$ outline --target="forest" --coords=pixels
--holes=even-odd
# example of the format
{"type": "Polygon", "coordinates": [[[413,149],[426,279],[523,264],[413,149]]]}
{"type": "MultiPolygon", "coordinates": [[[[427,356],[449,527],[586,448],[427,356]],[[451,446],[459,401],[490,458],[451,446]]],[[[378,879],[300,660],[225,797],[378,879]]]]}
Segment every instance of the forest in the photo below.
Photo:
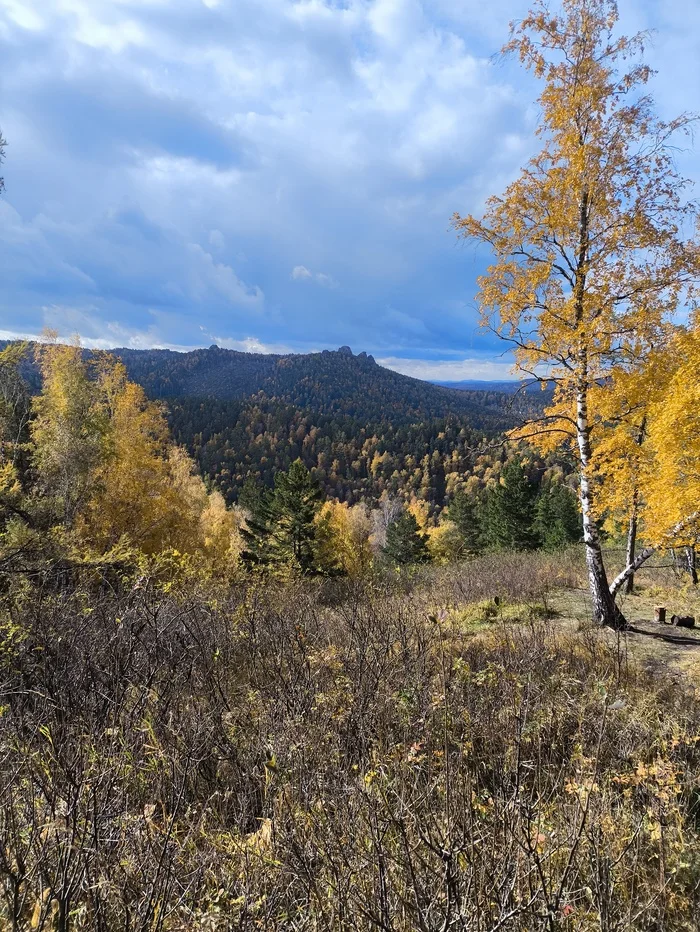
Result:
{"type": "Polygon", "coordinates": [[[545,390],[487,394],[443,388],[394,374],[348,349],[296,357],[202,351],[89,351],[46,331],[41,341],[5,343],[0,351],[0,926],[16,932],[227,932],[234,929],[307,932],[693,932],[700,914],[700,593],[695,556],[700,539],[700,349],[698,213],[676,164],[676,146],[693,128],[689,115],[663,122],[648,91],[643,36],[621,37],[612,0],[563,0],[556,13],[539,3],[514,26],[504,49],[541,82],[539,151],[478,216],[454,214],[454,234],[489,251],[491,266],[478,283],[481,321],[511,345],[521,372],[545,390]]]}

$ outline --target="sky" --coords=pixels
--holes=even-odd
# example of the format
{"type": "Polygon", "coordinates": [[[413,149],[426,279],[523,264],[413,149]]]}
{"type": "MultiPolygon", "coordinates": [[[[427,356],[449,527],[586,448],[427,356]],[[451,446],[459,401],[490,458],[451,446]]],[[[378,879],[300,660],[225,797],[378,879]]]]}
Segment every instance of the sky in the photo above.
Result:
{"type": "MultiPolygon", "coordinates": [[[[188,348],[211,345],[261,352],[308,352],[345,345],[371,353],[383,364],[416,377],[447,380],[508,378],[512,364],[503,344],[477,326],[476,279],[489,264],[485,250],[458,241],[449,226],[452,213],[479,213],[487,196],[501,191],[535,150],[537,85],[516,64],[495,55],[508,36],[508,23],[526,12],[525,0],[0,0],[0,129],[7,140],[4,195],[0,200],[0,338],[37,335],[47,326],[66,336],[78,332],[85,345],[188,348]]],[[[656,30],[646,58],[659,72],[651,85],[662,117],[695,108],[700,86],[700,4],[668,0],[619,0],[622,31],[656,30]]],[[[700,181],[698,149],[677,154],[682,171],[700,181]]]]}

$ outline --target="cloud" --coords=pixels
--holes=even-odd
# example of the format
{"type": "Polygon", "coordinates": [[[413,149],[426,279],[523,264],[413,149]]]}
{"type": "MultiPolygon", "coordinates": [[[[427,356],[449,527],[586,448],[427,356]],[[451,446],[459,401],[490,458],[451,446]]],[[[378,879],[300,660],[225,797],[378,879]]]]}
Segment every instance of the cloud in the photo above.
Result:
{"type": "Polygon", "coordinates": [[[213,337],[211,342],[223,348],[243,352],[263,354],[275,354],[284,355],[296,352],[299,352],[285,344],[266,343],[254,336],[250,336],[240,340],[236,340],[225,337],[213,337]]]}
{"type": "Polygon", "coordinates": [[[321,272],[315,275],[315,281],[320,285],[324,287],[334,289],[339,287],[339,283],[330,275],[321,272]]]}
{"type": "MultiPolygon", "coordinates": [[[[475,279],[489,263],[485,251],[457,248],[448,226],[452,212],[478,211],[489,193],[500,192],[535,148],[536,86],[514,63],[491,60],[508,31],[508,21],[523,14],[522,0],[495,0],[487,5],[443,0],[0,0],[0,41],[3,57],[3,134],[10,142],[3,171],[8,191],[0,207],[0,324],[7,329],[35,331],[50,306],[89,309],[101,334],[109,321],[146,340],[156,319],[160,328],[153,339],[188,346],[200,338],[199,325],[241,344],[253,333],[264,346],[356,345],[389,359],[406,353],[474,356],[496,350],[491,336],[476,332],[475,279]]],[[[681,79],[679,69],[699,69],[692,54],[694,10],[628,0],[621,3],[622,26],[662,28],[650,53],[665,114],[692,105],[693,81],[681,79]]],[[[681,164],[697,175],[697,157],[679,153],[681,164]]]]}
{"type": "Polygon", "coordinates": [[[313,281],[323,287],[334,289],[339,287],[338,282],[330,275],[326,273],[320,272],[314,274],[309,269],[302,265],[298,265],[293,268],[291,275],[292,280],[302,282],[307,281],[313,281]]]}
{"type": "Polygon", "coordinates": [[[430,381],[451,381],[474,380],[501,381],[518,379],[518,374],[513,372],[513,363],[487,359],[467,358],[460,360],[442,360],[408,359],[388,357],[376,359],[380,365],[412,377],[430,381]]]}
{"type": "MultiPolygon", "coordinates": [[[[162,321],[151,324],[148,328],[139,330],[125,327],[116,321],[100,321],[98,309],[89,307],[79,308],[60,306],[43,307],[43,327],[33,332],[23,332],[0,329],[0,340],[20,340],[43,341],[43,329],[50,329],[58,333],[59,342],[67,342],[77,336],[82,346],[91,349],[112,349],[124,347],[134,349],[157,348],[185,352],[215,344],[223,348],[251,353],[283,355],[301,351],[282,343],[267,343],[254,336],[249,336],[239,340],[212,335],[204,327],[200,327],[199,339],[188,345],[169,342],[164,335],[162,321]]],[[[302,351],[311,352],[319,351],[314,347],[304,347],[302,351]]]]}
{"type": "Polygon", "coordinates": [[[221,231],[215,229],[210,231],[208,239],[210,245],[217,250],[220,251],[225,248],[225,239],[221,231]]]}

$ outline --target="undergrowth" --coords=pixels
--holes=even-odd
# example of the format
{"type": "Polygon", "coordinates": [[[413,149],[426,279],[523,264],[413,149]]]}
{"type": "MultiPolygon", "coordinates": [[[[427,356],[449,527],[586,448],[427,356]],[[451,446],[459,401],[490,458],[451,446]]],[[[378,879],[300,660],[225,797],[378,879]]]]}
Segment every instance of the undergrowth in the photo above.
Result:
{"type": "Polygon", "coordinates": [[[255,585],[233,592],[163,593],[145,580],[121,593],[36,593],[5,614],[4,629],[12,632],[0,652],[0,874],[2,927],[18,930],[370,930],[605,930],[691,930],[700,905],[700,707],[690,686],[646,673],[620,658],[596,630],[564,633],[546,614],[542,591],[505,572],[487,601],[487,582],[469,586],[454,575],[387,583],[255,585]]]}

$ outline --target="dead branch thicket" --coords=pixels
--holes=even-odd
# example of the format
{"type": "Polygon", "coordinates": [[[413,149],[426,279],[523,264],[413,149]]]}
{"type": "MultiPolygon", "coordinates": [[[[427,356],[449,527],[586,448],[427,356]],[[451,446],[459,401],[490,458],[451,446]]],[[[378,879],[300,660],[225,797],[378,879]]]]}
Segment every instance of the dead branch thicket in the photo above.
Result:
{"type": "Polygon", "coordinates": [[[165,592],[146,581],[120,592],[31,590],[3,609],[0,667],[0,919],[3,929],[23,930],[280,930],[470,932],[521,930],[691,930],[700,909],[700,710],[691,689],[623,666],[598,632],[558,635],[554,621],[495,622],[475,636],[450,606],[499,592],[503,600],[533,601],[549,582],[544,567],[488,560],[481,565],[420,576],[411,582],[256,583],[234,592],[165,592]]]}

